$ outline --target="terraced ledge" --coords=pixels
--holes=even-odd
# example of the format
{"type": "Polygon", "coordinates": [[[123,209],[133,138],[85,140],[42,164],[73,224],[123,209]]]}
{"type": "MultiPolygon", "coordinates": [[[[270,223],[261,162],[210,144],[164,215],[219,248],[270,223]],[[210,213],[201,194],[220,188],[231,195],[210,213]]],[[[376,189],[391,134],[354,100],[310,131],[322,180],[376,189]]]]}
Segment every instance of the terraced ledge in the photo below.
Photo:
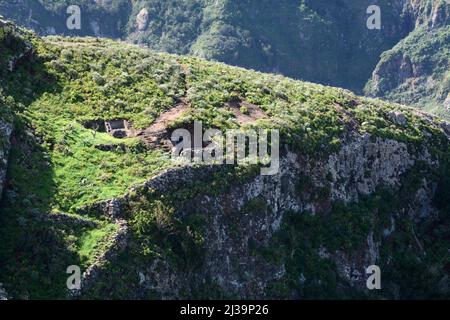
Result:
{"type": "Polygon", "coordinates": [[[95,203],[84,207],[77,212],[81,215],[105,216],[111,219],[123,219],[123,207],[129,202],[131,195],[137,192],[141,193],[144,192],[152,191],[156,193],[163,193],[173,189],[175,184],[184,185],[195,180],[203,180],[209,177],[214,173],[219,171],[224,166],[214,165],[186,165],[179,167],[166,170],[142,184],[130,188],[130,192],[123,196],[95,203]]]}
{"type": "Polygon", "coordinates": [[[111,240],[111,244],[109,248],[99,257],[96,260],[93,264],[89,266],[87,270],[83,274],[81,280],[81,290],[69,290],[68,294],[68,298],[73,299],[77,299],[95,283],[102,269],[107,262],[113,261],[116,256],[121,252],[125,250],[127,246],[127,240],[128,228],[127,224],[125,220],[118,219],[114,221],[118,226],[118,231],[112,236],[111,240]]]}
{"type": "MultiPolygon", "coordinates": [[[[158,193],[164,193],[171,189],[176,185],[184,185],[197,179],[205,179],[215,172],[216,172],[223,166],[215,166],[211,165],[203,166],[197,166],[187,165],[177,168],[166,170],[143,184],[131,188],[129,193],[123,196],[100,202],[85,207],[79,210],[78,214],[106,217],[118,226],[118,230],[111,238],[111,244],[107,250],[82,274],[81,290],[69,290],[68,297],[72,299],[79,298],[92,287],[101,273],[106,263],[114,261],[118,254],[124,251],[127,247],[127,243],[128,227],[127,222],[124,218],[124,208],[130,200],[130,199],[135,192],[144,193],[150,191],[158,193]]],[[[70,217],[62,215],[58,215],[58,219],[68,220],[70,217]]]]}

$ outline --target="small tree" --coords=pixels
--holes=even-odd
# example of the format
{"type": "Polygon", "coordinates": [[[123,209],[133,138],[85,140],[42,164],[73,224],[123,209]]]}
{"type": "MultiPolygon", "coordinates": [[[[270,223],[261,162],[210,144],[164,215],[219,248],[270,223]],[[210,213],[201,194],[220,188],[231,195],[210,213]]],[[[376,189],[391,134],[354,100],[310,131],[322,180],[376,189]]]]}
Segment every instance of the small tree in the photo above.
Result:
{"type": "Polygon", "coordinates": [[[95,124],[92,128],[92,135],[95,140],[96,136],[96,135],[99,129],[99,125],[97,124],[95,124]]]}

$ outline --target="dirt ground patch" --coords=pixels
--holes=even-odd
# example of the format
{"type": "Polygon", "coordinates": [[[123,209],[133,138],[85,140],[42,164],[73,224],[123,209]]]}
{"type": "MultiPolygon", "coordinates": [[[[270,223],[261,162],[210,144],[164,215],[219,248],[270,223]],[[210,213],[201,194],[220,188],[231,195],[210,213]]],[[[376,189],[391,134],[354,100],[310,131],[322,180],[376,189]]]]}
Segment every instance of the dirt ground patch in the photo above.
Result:
{"type": "Polygon", "coordinates": [[[243,124],[254,122],[255,120],[268,118],[267,114],[258,106],[245,101],[232,101],[234,102],[229,102],[224,106],[233,113],[236,118],[237,122],[242,125],[243,124]]]}
{"type": "Polygon", "coordinates": [[[190,106],[185,98],[181,98],[180,101],[167,111],[163,113],[155,120],[151,126],[141,131],[138,135],[148,146],[153,148],[160,147],[167,149],[171,149],[172,145],[168,136],[168,131],[167,129],[170,123],[179,118],[190,106]]]}
{"type": "Polygon", "coordinates": [[[166,131],[169,124],[171,122],[179,118],[183,112],[189,108],[188,104],[184,101],[182,100],[177,104],[170,109],[159,116],[149,128],[145,129],[145,132],[149,133],[166,131]]]}

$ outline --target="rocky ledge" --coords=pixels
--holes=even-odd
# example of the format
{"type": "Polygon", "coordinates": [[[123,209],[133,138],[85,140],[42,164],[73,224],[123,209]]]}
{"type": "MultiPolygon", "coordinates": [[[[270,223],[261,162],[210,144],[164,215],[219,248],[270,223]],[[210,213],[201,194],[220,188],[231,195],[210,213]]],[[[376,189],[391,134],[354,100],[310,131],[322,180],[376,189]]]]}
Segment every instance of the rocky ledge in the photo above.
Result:
{"type": "MultiPolygon", "coordinates": [[[[178,198],[173,213],[174,219],[186,224],[190,233],[194,232],[189,222],[194,217],[203,221],[201,245],[198,249],[199,258],[191,265],[180,268],[161,252],[157,256],[143,264],[126,266],[121,272],[134,275],[131,282],[123,285],[130,290],[119,294],[123,298],[147,298],[150,293],[164,299],[194,297],[202,287],[210,285],[220,292],[228,294],[222,297],[270,298],[278,296],[273,290],[273,285],[283,283],[294,275],[298,278],[297,288],[314,284],[318,286],[327,280],[306,271],[299,274],[293,273],[288,256],[273,262],[254,252],[256,247],[277,257],[278,248],[273,248],[281,234],[290,229],[287,220],[308,216],[312,219],[340,219],[334,205],[341,203],[345,207],[373,196],[381,189],[389,189],[393,194],[398,193],[399,204],[390,212],[381,230],[373,222],[364,227],[360,240],[355,242],[351,250],[335,247],[334,242],[318,241],[308,254],[315,256],[320,264],[332,263],[338,290],[354,290],[360,294],[366,293],[366,268],[374,264],[386,266],[397,264],[394,258],[381,253],[393,240],[402,235],[404,219],[411,220],[411,230],[419,261],[427,254],[422,244],[424,240],[416,231],[440,214],[433,200],[439,191],[439,180],[432,175],[418,175],[414,185],[409,185],[410,174],[417,171],[417,167],[426,167],[428,171],[438,170],[442,164],[425,149],[413,150],[405,143],[389,139],[378,138],[368,134],[353,136],[339,151],[322,160],[314,159],[287,149],[283,152],[279,173],[274,176],[256,176],[241,182],[233,179],[225,192],[210,192],[215,181],[210,179],[223,170],[221,166],[189,167],[170,170],[136,188],[126,196],[97,204],[83,210],[124,220],[134,225],[135,214],[140,210],[152,215],[150,208],[143,204],[156,199],[170,198],[170,193],[176,193],[178,198]],[[199,181],[206,185],[205,190],[179,200],[179,194],[192,190],[199,181]],[[410,191],[403,194],[405,187],[410,191]]],[[[96,270],[95,281],[91,282],[91,288],[110,279],[115,279],[122,276],[107,268],[96,270]]],[[[436,280],[436,294],[447,294],[450,284],[448,275],[441,270],[436,280]]],[[[301,289],[284,288],[283,298],[302,298],[301,289]]],[[[129,248],[139,246],[135,236],[132,231],[127,239],[129,248]]],[[[402,286],[395,277],[386,280],[386,285],[395,288],[402,286]]],[[[369,220],[377,221],[381,208],[375,207],[369,216],[369,220]]],[[[325,239],[328,234],[314,234],[319,239],[325,239]]],[[[352,225],[352,221],[344,221],[344,225],[352,225]]],[[[83,292],[87,297],[91,297],[90,292],[83,292]]],[[[393,293],[398,299],[402,293],[393,293]]],[[[436,270],[443,267],[435,264],[436,270]]],[[[343,234],[339,237],[353,236],[343,234]]]]}

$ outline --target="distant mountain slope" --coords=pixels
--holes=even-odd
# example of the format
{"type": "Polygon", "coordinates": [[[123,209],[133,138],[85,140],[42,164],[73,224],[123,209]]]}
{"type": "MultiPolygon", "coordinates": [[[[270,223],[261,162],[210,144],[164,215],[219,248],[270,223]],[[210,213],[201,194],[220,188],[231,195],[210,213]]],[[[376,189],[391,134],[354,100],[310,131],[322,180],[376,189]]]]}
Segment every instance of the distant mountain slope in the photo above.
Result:
{"type": "Polygon", "coordinates": [[[65,25],[67,16],[66,9],[70,1],[46,1],[26,0],[12,3],[4,0],[0,2],[0,13],[42,34],[92,35],[126,39],[135,43],[145,44],[154,49],[172,53],[189,54],[262,71],[278,73],[315,82],[344,87],[360,92],[375,67],[381,53],[391,48],[412,30],[414,21],[405,0],[390,1],[386,0],[376,1],[382,11],[382,30],[367,30],[366,21],[369,16],[366,12],[368,6],[372,4],[365,0],[300,0],[213,0],[177,0],[99,1],[80,1],[83,22],[81,30],[69,31],[65,25]]]}
{"type": "Polygon", "coordinates": [[[403,1],[379,1],[383,14],[383,31],[368,30],[366,25],[368,1],[362,1],[284,0],[242,1],[187,1],[190,5],[185,7],[180,5],[180,1],[165,1],[162,6],[156,1],[141,0],[136,2],[132,17],[138,14],[140,8],[148,9],[148,25],[142,30],[136,30],[136,25],[132,19],[128,31],[129,39],[137,43],[144,43],[155,49],[186,54],[191,54],[232,64],[269,72],[278,72],[292,77],[359,90],[368,78],[378,60],[379,54],[390,48],[410,31],[408,16],[404,10],[403,1]]]}
{"type": "Polygon", "coordinates": [[[128,20],[128,15],[131,8],[130,1],[126,0],[98,0],[94,1],[90,0],[80,0],[75,2],[68,0],[22,0],[16,1],[0,0],[0,15],[12,20],[17,24],[33,30],[42,35],[46,35],[59,34],[84,36],[88,35],[118,38],[122,36],[122,31],[128,20]],[[78,4],[82,9],[82,18],[83,24],[81,30],[69,30],[66,24],[67,16],[68,18],[67,9],[72,4],[78,4]]]}
{"type": "Polygon", "coordinates": [[[28,56],[32,50],[32,45],[27,41],[30,35],[24,32],[11,23],[0,19],[0,200],[3,192],[3,187],[6,179],[6,175],[9,153],[11,145],[10,140],[13,128],[13,108],[16,106],[13,98],[5,96],[3,90],[4,84],[4,76],[15,69],[17,65],[26,61],[28,56]]]}
{"type": "Polygon", "coordinates": [[[416,30],[409,35],[392,49],[384,53],[373,74],[372,78],[366,86],[366,93],[370,95],[380,97],[401,103],[418,106],[444,117],[450,117],[450,6],[443,1],[426,2],[424,5],[416,1],[417,20],[416,25],[416,30]]]}
{"type": "Polygon", "coordinates": [[[0,280],[9,297],[20,299],[90,298],[97,299],[222,298],[341,299],[370,298],[377,299],[448,298],[450,285],[448,240],[450,236],[450,123],[408,107],[357,96],[346,90],[293,80],[282,76],[251,71],[193,57],[158,53],[129,44],[105,39],[52,37],[40,38],[10,26],[0,25],[2,52],[9,52],[8,57],[25,57],[2,65],[0,81],[5,99],[0,99],[0,107],[9,106],[14,122],[6,182],[0,204],[0,280]],[[172,160],[167,145],[171,132],[177,128],[191,129],[194,121],[202,121],[204,128],[229,129],[278,129],[280,133],[280,170],[273,176],[260,176],[260,165],[181,164],[172,160]],[[368,291],[366,284],[366,268],[374,263],[381,268],[383,290],[368,291]],[[83,285],[80,291],[67,291],[67,267],[78,265],[83,273],[83,285]],[[107,123],[124,127],[118,136],[107,132],[107,123]]]}
{"type": "Polygon", "coordinates": [[[277,73],[296,78],[350,89],[362,94],[364,86],[366,94],[417,106],[443,116],[449,116],[447,97],[449,86],[442,71],[448,66],[449,55],[446,45],[445,27],[449,22],[449,5],[443,0],[380,0],[375,3],[365,0],[207,0],[116,0],[78,1],[82,15],[82,29],[69,31],[65,22],[68,16],[66,9],[73,2],[66,0],[50,1],[38,0],[7,1],[0,0],[0,13],[22,25],[35,30],[41,35],[54,34],[119,38],[165,52],[191,55],[266,72],[277,73]],[[369,30],[366,26],[368,5],[380,5],[382,18],[381,30],[369,30]],[[425,71],[422,67],[408,64],[411,59],[429,63],[425,71]],[[410,48],[416,41],[420,42],[421,50],[410,48]],[[406,74],[404,68],[415,68],[415,74],[406,74]],[[410,38],[395,46],[412,31],[410,38]],[[436,44],[437,36],[443,41],[442,45],[436,44]],[[430,54],[439,55],[439,63],[430,54]],[[427,35],[428,31],[433,35],[431,40],[427,35]]]}

